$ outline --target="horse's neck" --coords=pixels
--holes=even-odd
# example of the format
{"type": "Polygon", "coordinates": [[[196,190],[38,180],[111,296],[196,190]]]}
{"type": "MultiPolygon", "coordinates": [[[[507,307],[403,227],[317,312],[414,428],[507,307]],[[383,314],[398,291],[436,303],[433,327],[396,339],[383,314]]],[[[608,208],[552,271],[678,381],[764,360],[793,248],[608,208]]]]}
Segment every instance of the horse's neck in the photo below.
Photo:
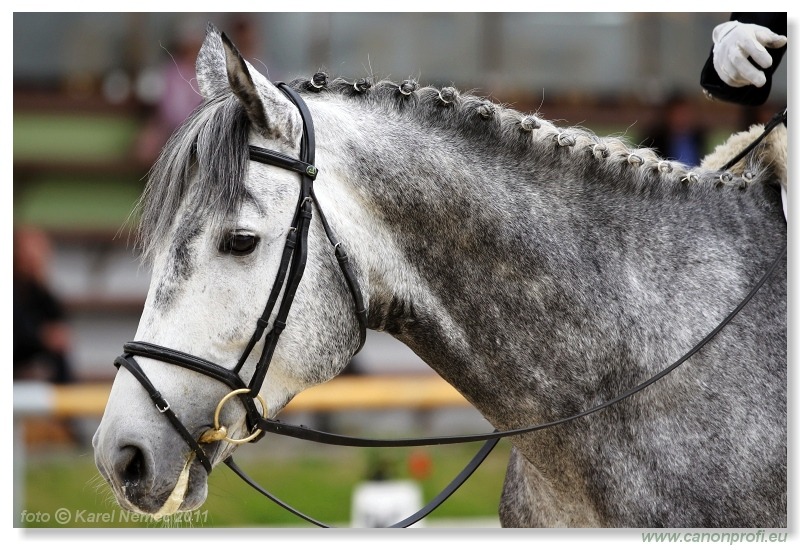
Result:
{"type": "Polygon", "coordinates": [[[321,129],[321,143],[343,133],[360,138],[340,140],[323,153],[332,170],[344,175],[345,196],[334,210],[344,209],[355,257],[367,283],[371,328],[387,331],[404,342],[500,425],[515,424],[522,417],[552,417],[581,408],[611,369],[623,369],[645,363],[658,365],[688,349],[693,333],[683,330],[673,310],[703,317],[716,316],[719,305],[706,303],[703,285],[714,285],[714,277],[736,277],[728,271],[727,258],[717,258],[713,267],[695,270],[681,266],[704,263],[707,250],[722,243],[734,262],[740,242],[720,229],[726,221],[721,209],[731,208],[730,217],[740,216],[741,204],[717,194],[686,189],[682,198],[672,200],[656,188],[648,194],[618,186],[590,183],[548,170],[544,162],[534,170],[514,166],[496,157],[484,158],[479,150],[460,149],[433,133],[365,124],[355,129],[321,129]],[[645,345],[625,341],[643,325],[645,345]],[[536,399],[544,390],[551,394],[548,400],[536,399]],[[675,297],[676,288],[691,290],[675,297]],[[626,357],[611,355],[625,349],[626,357]],[[662,308],[671,299],[674,308],[662,308]]]}

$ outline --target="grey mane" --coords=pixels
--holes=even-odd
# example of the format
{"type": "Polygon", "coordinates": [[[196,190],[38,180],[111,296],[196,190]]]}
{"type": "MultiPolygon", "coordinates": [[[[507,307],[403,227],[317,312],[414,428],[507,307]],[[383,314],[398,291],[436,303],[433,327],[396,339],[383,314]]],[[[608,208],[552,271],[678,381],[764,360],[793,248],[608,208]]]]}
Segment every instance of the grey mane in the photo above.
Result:
{"type": "Polygon", "coordinates": [[[478,96],[460,93],[454,88],[419,87],[415,80],[406,80],[400,83],[382,80],[372,86],[370,78],[352,82],[339,78],[328,82],[325,73],[319,73],[311,79],[297,79],[290,84],[297,90],[321,95],[328,93],[350,98],[366,107],[381,110],[394,116],[402,115],[424,127],[437,127],[451,133],[454,138],[490,158],[504,159],[510,167],[527,163],[554,167],[566,176],[594,180],[612,181],[649,194],[657,186],[668,186],[667,192],[687,183],[713,190],[720,188],[741,189],[757,181],[766,182],[772,173],[766,173],[758,154],[752,156],[744,171],[737,174],[699,167],[693,167],[659,157],[652,148],[630,146],[624,139],[616,137],[600,137],[586,129],[577,127],[561,128],[535,114],[527,114],[478,96]]]}
{"type": "MultiPolygon", "coordinates": [[[[460,93],[454,88],[419,87],[413,79],[397,83],[385,79],[371,85],[371,79],[361,79],[353,82],[338,78],[329,81],[324,73],[318,73],[311,79],[297,79],[291,82],[292,88],[307,95],[343,97],[368,108],[403,117],[423,127],[437,127],[477,153],[510,165],[548,166],[549,171],[615,185],[629,185],[635,192],[673,191],[689,183],[715,193],[718,188],[741,189],[751,184],[766,181],[771,174],[764,170],[756,155],[743,173],[736,174],[698,167],[691,167],[661,158],[651,149],[632,147],[619,137],[601,137],[580,127],[561,128],[535,114],[526,114],[482,97],[460,93]]],[[[212,230],[218,230],[223,219],[236,212],[249,195],[244,183],[247,167],[250,124],[244,109],[234,94],[205,101],[172,136],[151,171],[140,205],[139,245],[145,259],[152,259],[155,248],[167,235],[183,201],[189,196],[191,210],[200,217],[209,216],[212,230]]]]}

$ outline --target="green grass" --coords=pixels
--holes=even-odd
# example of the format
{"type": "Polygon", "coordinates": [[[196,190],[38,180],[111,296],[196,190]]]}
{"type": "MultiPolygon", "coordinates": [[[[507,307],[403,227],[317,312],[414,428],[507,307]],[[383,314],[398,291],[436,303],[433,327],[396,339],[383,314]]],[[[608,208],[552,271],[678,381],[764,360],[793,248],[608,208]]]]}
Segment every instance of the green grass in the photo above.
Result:
{"type": "MultiPolygon", "coordinates": [[[[257,493],[222,465],[211,474],[207,502],[200,510],[180,517],[181,521],[145,521],[133,515],[126,518],[97,472],[89,450],[77,453],[28,457],[23,527],[69,527],[92,528],[124,527],[141,528],[182,527],[304,527],[310,525],[285,511],[257,493]],[[56,518],[59,509],[67,510],[71,520],[59,522],[56,518]]],[[[387,463],[396,477],[410,479],[406,465],[413,449],[336,449],[323,456],[317,446],[314,452],[305,452],[303,443],[299,451],[272,456],[268,449],[263,453],[251,452],[237,459],[237,463],[252,477],[279,498],[323,522],[346,526],[350,521],[351,496],[356,485],[365,480],[368,471],[378,462],[387,463]]],[[[431,520],[439,519],[496,517],[509,446],[502,441],[474,475],[445,503],[430,516],[431,520]]],[[[431,473],[420,482],[426,503],[449,483],[472,457],[480,444],[423,448],[432,461],[431,473]]]]}

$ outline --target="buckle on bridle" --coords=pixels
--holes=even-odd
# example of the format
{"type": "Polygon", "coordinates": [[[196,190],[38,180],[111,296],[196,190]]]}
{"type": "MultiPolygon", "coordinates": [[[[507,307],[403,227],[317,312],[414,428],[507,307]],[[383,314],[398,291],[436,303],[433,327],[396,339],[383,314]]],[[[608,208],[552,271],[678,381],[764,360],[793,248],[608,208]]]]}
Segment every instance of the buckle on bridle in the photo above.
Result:
{"type": "MultiPolygon", "coordinates": [[[[249,442],[256,438],[262,433],[262,429],[258,428],[245,438],[235,439],[228,437],[228,429],[224,426],[220,425],[220,413],[225,404],[231,397],[244,393],[248,393],[252,390],[248,388],[240,388],[229,393],[221,399],[216,408],[214,414],[214,426],[202,434],[199,439],[200,443],[209,443],[222,440],[237,445],[249,442]]],[[[267,408],[264,400],[259,393],[255,397],[261,404],[263,418],[267,419],[267,408]]]]}

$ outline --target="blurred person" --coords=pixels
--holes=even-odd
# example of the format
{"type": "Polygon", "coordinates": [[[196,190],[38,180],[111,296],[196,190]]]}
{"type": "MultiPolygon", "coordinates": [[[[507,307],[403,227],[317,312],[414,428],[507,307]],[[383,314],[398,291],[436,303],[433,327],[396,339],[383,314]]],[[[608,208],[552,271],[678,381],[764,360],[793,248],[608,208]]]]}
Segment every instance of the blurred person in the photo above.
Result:
{"type": "Polygon", "coordinates": [[[257,26],[253,22],[253,18],[252,14],[238,14],[233,16],[229,24],[231,31],[229,34],[231,38],[244,58],[252,63],[256,58],[259,48],[260,43],[257,26]]]}
{"type": "Polygon", "coordinates": [[[202,102],[202,97],[197,89],[195,69],[195,61],[205,35],[204,27],[193,19],[182,23],[176,31],[177,37],[175,45],[167,50],[168,56],[165,60],[160,72],[161,93],[153,111],[137,141],[135,154],[138,161],[146,166],[151,166],[171,135],[202,102]]]}
{"type": "Polygon", "coordinates": [[[772,77],[787,50],[787,15],[784,11],[775,13],[733,13],[729,21],[715,27],[712,34],[713,47],[701,73],[701,85],[708,95],[714,98],[744,105],[756,106],[765,103],[771,91],[772,77]]]}
{"type": "MultiPolygon", "coordinates": [[[[168,54],[160,71],[160,81],[162,89],[154,109],[137,141],[135,154],[138,161],[145,166],[152,165],[170,136],[201,103],[203,99],[196,86],[195,61],[204,39],[206,22],[199,18],[191,18],[180,22],[176,31],[177,38],[174,45],[166,50],[168,54]]],[[[249,15],[241,14],[232,17],[230,24],[231,34],[239,50],[245,58],[249,59],[256,53],[258,41],[256,28],[249,15]]]]}
{"type": "Polygon", "coordinates": [[[657,150],[662,157],[677,161],[692,166],[698,166],[706,151],[706,131],[697,124],[697,117],[692,103],[684,95],[675,93],[665,103],[662,115],[662,121],[654,128],[648,132],[652,147],[657,150]]]}
{"type": "MultiPolygon", "coordinates": [[[[708,97],[752,107],[757,107],[765,104],[771,92],[772,78],[787,49],[787,12],[770,12],[768,13],[733,13],[729,21],[716,26],[712,33],[713,47],[701,73],[701,85],[708,97]]],[[[788,221],[787,206],[787,181],[782,181],[781,186],[781,194],[785,216],[788,221]]]]}
{"type": "Polygon", "coordinates": [[[59,384],[70,383],[73,379],[67,356],[70,345],[70,335],[63,306],[48,287],[47,272],[51,257],[51,244],[45,232],[36,228],[15,228],[13,238],[13,369],[14,379],[42,379],[59,384]]]}
{"type": "Polygon", "coordinates": [[[741,110],[740,121],[741,119],[740,126],[743,128],[748,128],[756,124],[766,125],[781,108],[781,105],[771,101],[767,101],[766,103],[758,106],[746,107],[741,110]]]}

